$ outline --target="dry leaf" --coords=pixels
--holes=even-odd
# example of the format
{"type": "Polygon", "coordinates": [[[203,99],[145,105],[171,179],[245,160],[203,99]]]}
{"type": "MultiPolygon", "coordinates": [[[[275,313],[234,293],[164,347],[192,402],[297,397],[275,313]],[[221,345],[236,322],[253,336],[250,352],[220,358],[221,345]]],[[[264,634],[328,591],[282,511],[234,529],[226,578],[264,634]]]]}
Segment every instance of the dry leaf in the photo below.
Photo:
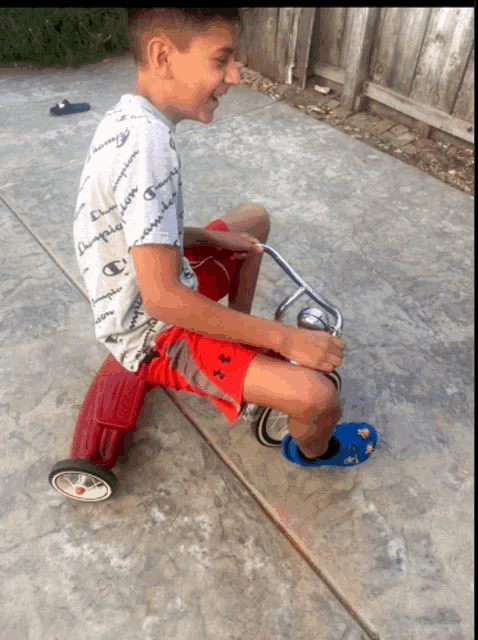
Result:
{"type": "Polygon", "coordinates": [[[315,90],[316,90],[322,94],[327,95],[332,91],[332,89],[328,87],[318,86],[320,85],[316,85],[314,86],[315,90]]]}

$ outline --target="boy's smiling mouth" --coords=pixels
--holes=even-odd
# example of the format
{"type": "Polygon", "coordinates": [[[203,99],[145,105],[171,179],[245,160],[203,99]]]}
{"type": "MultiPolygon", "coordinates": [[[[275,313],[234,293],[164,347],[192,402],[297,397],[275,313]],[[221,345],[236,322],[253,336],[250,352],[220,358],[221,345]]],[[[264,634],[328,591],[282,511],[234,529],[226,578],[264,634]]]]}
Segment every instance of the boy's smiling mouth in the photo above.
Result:
{"type": "Polygon", "coordinates": [[[218,91],[214,91],[209,97],[207,103],[211,105],[212,106],[217,107],[219,104],[219,98],[227,93],[227,90],[221,93],[218,91]]]}
{"type": "Polygon", "coordinates": [[[207,102],[207,104],[213,106],[213,107],[217,107],[219,105],[219,101],[216,95],[212,93],[207,102]]]}

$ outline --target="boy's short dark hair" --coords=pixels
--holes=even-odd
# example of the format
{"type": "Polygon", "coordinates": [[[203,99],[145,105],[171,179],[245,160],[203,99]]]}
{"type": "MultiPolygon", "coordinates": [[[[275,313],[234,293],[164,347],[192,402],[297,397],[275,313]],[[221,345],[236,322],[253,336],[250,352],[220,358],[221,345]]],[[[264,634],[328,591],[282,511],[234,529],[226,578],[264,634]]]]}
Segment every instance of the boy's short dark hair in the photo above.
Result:
{"type": "Polygon", "coordinates": [[[225,8],[152,8],[128,9],[128,32],[130,48],[137,66],[142,67],[148,66],[145,57],[146,44],[152,36],[154,31],[161,30],[182,53],[188,51],[192,40],[195,36],[207,30],[211,22],[222,21],[238,26],[240,32],[241,24],[240,8],[225,8]]]}

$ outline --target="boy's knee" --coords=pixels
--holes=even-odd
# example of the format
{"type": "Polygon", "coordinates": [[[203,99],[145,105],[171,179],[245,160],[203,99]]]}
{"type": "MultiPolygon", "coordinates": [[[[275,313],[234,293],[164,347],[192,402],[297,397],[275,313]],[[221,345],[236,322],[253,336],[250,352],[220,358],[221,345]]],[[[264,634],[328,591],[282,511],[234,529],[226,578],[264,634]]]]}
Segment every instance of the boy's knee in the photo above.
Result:
{"type": "Polygon", "coordinates": [[[266,227],[268,233],[270,230],[271,222],[270,217],[268,212],[264,207],[260,207],[261,212],[261,216],[263,220],[266,227]]]}
{"type": "Polygon", "coordinates": [[[308,403],[307,413],[318,414],[333,412],[339,407],[339,398],[337,388],[332,380],[319,372],[315,372],[318,378],[317,385],[312,388],[309,396],[308,403]]]}
{"type": "Polygon", "coordinates": [[[268,211],[263,206],[258,203],[254,202],[247,202],[240,206],[244,209],[253,211],[256,218],[261,218],[265,225],[266,225],[268,230],[270,229],[270,217],[268,211]]]}
{"type": "Polygon", "coordinates": [[[270,217],[267,211],[264,207],[259,207],[259,216],[260,222],[262,229],[262,237],[265,242],[268,238],[270,231],[271,224],[270,217]]]}
{"type": "Polygon", "coordinates": [[[268,211],[262,206],[260,206],[260,209],[261,215],[270,227],[270,217],[268,211]]]}

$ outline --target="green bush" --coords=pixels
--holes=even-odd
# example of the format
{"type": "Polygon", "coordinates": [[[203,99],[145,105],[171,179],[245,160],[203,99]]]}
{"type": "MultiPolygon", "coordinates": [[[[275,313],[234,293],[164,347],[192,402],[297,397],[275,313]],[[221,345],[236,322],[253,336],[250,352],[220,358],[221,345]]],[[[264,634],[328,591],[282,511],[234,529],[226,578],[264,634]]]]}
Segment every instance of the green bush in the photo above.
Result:
{"type": "Polygon", "coordinates": [[[127,9],[121,8],[0,8],[0,65],[11,65],[41,67],[56,66],[77,67],[83,64],[103,59],[109,55],[121,53],[129,50],[127,27],[127,9]]]}

